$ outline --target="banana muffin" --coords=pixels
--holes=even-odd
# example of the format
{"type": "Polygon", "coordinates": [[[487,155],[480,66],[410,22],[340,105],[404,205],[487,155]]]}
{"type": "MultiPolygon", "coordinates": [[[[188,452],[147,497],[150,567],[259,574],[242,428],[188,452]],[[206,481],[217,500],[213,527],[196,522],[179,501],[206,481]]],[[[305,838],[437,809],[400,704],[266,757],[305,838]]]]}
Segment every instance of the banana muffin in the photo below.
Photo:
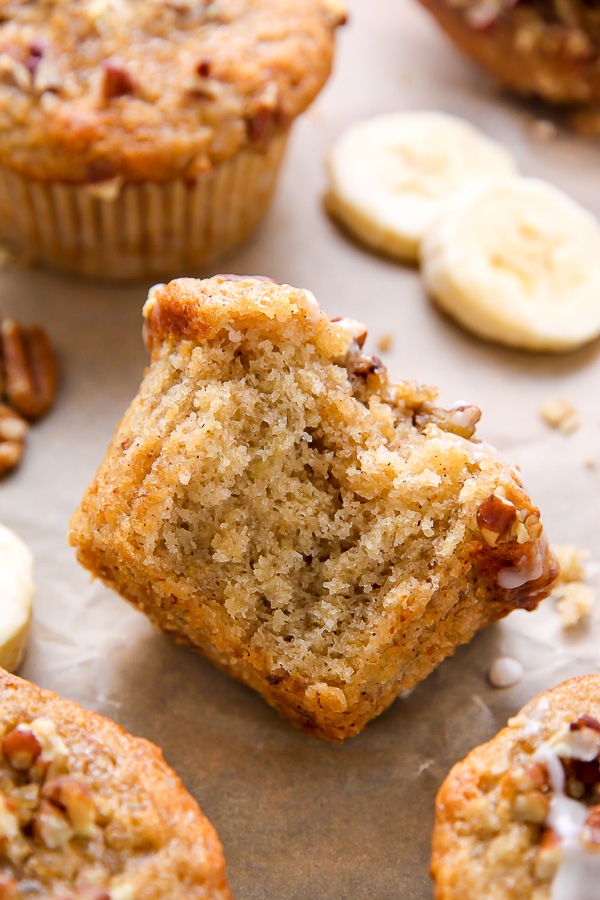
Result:
{"type": "Polygon", "coordinates": [[[195,271],[245,238],[259,222],[269,202],[292,122],[316,96],[331,71],[334,32],[345,16],[338,0],[58,0],[43,4],[4,0],[0,20],[0,236],[34,259],[83,275],[117,279],[195,271]]]}
{"type": "Polygon", "coordinates": [[[587,104],[600,102],[600,5],[584,0],[419,0],[433,14],[441,26],[460,48],[510,88],[524,94],[534,95],[552,103],[563,104],[587,104]]]}
{"type": "Polygon", "coordinates": [[[230,900],[221,847],[215,832],[154,745],[145,740],[132,737],[108,719],[0,670],[0,896],[5,900],[25,900],[42,897],[54,900],[230,900]]]}
{"type": "Polygon", "coordinates": [[[477,748],[453,768],[438,794],[432,863],[436,900],[595,900],[600,894],[600,675],[591,675],[572,679],[532,700],[491,742],[477,748]]]}
{"type": "Polygon", "coordinates": [[[468,405],[445,411],[436,404],[437,390],[390,380],[381,361],[362,353],[365,327],[350,320],[330,321],[308,292],[257,280],[224,281],[218,277],[202,281],[183,279],[152,289],[145,310],[145,333],[153,361],[72,523],[71,538],[82,564],[150,616],[159,627],[194,646],[235,677],[253,687],[294,722],[321,737],[340,741],[354,734],[482,627],[517,607],[532,609],[547,594],[557,572],[535,508],[514,473],[472,437],[480,410],[468,405]]]}

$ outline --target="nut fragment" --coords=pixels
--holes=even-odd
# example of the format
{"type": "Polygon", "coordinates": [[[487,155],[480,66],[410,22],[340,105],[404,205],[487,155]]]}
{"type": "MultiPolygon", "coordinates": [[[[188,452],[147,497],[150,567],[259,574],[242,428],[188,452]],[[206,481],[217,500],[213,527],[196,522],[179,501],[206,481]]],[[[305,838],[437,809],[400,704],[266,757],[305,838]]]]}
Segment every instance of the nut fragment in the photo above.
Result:
{"type": "Polygon", "coordinates": [[[95,830],[96,814],[96,807],[90,791],[86,786],[74,778],[67,776],[59,776],[46,782],[42,789],[42,796],[48,800],[66,814],[76,836],[90,838],[95,830]]]}
{"type": "Polygon", "coordinates": [[[36,839],[41,841],[49,849],[59,849],[65,846],[74,835],[74,831],[63,813],[55,805],[43,799],[33,820],[33,834],[36,839]]]}
{"type": "Polygon", "coordinates": [[[362,322],[348,318],[337,317],[330,320],[339,326],[345,329],[361,349],[365,342],[368,332],[366,327],[362,322]]]}
{"type": "Polygon", "coordinates": [[[28,428],[27,423],[15,412],[5,405],[0,404],[0,479],[20,464],[23,456],[26,436],[28,428]]]}
{"type": "Polygon", "coordinates": [[[1,746],[4,755],[8,763],[15,769],[22,771],[29,770],[42,752],[42,745],[33,732],[25,724],[20,724],[3,738],[1,746]]]}
{"type": "Polygon", "coordinates": [[[512,810],[514,818],[520,821],[538,824],[544,823],[548,815],[550,807],[549,799],[540,791],[533,790],[526,793],[517,795],[514,801],[512,810]]]}
{"type": "Polygon", "coordinates": [[[107,60],[104,64],[103,73],[102,92],[104,99],[108,101],[125,95],[134,93],[136,86],[134,79],[124,66],[116,60],[107,60]]]}
{"type": "Polygon", "coordinates": [[[576,721],[571,723],[569,727],[571,731],[577,731],[585,728],[589,728],[600,733],[600,722],[589,714],[582,714],[576,721]]]}
{"type": "Polygon", "coordinates": [[[517,513],[514,504],[493,492],[487,499],[480,504],[476,516],[477,524],[485,540],[490,546],[495,547],[498,542],[509,533],[516,519],[517,513]]]}
{"type": "Polygon", "coordinates": [[[32,721],[29,727],[42,746],[42,752],[32,767],[31,776],[41,779],[52,778],[66,770],[69,752],[67,746],[59,735],[54,721],[48,718],[41,717],[32,721]]]}
{"type": "Polygon", "coordinates": [[[20,415],[29,420],[36,420],[45,414],[52,404],[55,395],[57,379],[56,363],[45,332],[38,326],[24,327],[9,318],[0,323],[0,354],[3,373],[3,388],[8,402],[20,415]]]}
{"type": "Polygon", "coordinates": [[[3,794],[0,794],[0,841],[10,841],[18,835],[19,831],[19,823],[17,811],[14,803],[7,797],[3,794]]]}

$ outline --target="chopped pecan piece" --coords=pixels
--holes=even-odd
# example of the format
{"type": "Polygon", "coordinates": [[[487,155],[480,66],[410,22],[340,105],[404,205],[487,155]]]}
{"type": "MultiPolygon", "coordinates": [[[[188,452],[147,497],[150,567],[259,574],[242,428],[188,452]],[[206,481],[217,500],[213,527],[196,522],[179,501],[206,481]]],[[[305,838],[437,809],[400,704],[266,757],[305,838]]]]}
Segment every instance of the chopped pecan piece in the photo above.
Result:
{"type": "Polygon", "coordinates": [[[28,426],[24,419],[7,406],[0,404],[0,479],[20,464],[24,451],[25,442],[28,426]]]}
{"type": "Polygon", "coordinates": [[[450,409],[446,409],[439,407],[427,406],[415,412],[414,419],[415,426],[422,430],[427,424],[432,423],[437,425],[445,431],[456,434],[466,439],[472,438],[475,432],[476,425],[481,417],[481,412],[479,408],[473,405],[460,405],[450,409]]]}
{"type": "Polygon", "coordinates": [[[89,788],[74,778],[67,776],[58,776],[45,783],[42,789],[42,796],[48,800],[62,811],[64,811],[77,837],[91,837],[93,833],[97,814],[95,804],[89,788]]]}
{"type": "Polygon", "coordinates": [[[15,769],[22,771],[28,771],[42,752],[42,745],[32,731],[25,725],[19,725],[2,738],[2,751],[8,763],[15,769]]]}
{"type": "Polygon", "coordinates": [[[33,821],[33,836],[40,841],[49,849],[59,849],[64,847],[74,835],[74,831],[66,817],[59,808],[46,800],[42,800],[33,821]]]}
{"type": "Polygon", "coordinates": [[[514,504],[493,492],[487,499],[480,504],[476,516],[477,524],[486,542],[493,547],[509,533],[518,515],[514,504]]]}
{"type": "Polygon", "coordinates": [[[0,325],[0,353],[3,372],[3,388],[8,402],[20,415],[29,420],[39,419],[47,412],[54,400],[57,380],[57,369],[55,359],[44,330],[37,326],[26,328],[11,319],[4,319],[0,325]]]}
{"type": "Polygon", "coordinates": [[[589,714],[582,714],[576,721],[571,723],[569,727],[571,731],[577,731],[586,727],[600,733],[600,722],[589,714]]]}
{"type": "Polygon", "coordinates": [[[19,832],[19,826],[18,811],[14,802],[3,794],[0,794],[0,842],[9,841],[15,838],[19,832]]]}
{"type": "Polygon", "coordinates": [[[353,340],[357,343],[359,348],[362,348],[365,342],[368,332],[366,326],[362,323],[356,320],[344,317],[336,317],[330,320],[341,326],[352,336],[353,340]]]}
{"type": "Polygon", "coordinates": [[[102,91],[103,97],[107,101],[123,96],[134,93],[136,88],[136,84],[132,76],[123,65],[115,60],[107,60],[104,64],[102,91]]]}

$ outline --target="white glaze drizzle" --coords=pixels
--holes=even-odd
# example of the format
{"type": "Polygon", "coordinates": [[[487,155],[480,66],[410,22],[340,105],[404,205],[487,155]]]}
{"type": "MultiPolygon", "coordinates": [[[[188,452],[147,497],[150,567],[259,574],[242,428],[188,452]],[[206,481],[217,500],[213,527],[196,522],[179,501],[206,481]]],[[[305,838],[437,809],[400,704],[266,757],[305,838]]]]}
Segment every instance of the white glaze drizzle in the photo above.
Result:
{"type": "Polygon", "coordinates": [[[539,548],[532,557],[526,556],[522,558],[516,566],[507,567],[499,571],[497,578],[497,582],[500,587],[507,590],[512,590],[522,586],[527,583],[538,579],[543,574],[543,558],[542,553],[539,548]]]}
{"type": "MultiPolygon", "coordinates": [[[[556,834],[561,841],[562,858],[552,884],[551,896],[552,900],[600,900],[600,854],[588,852],[581,838],[581,833],[589,812],[584,804],[567,796],[565,792],[565,775],[560,758],[549,742],[545,742],[535,753],[534,759],[545,765],[548,771],[553,794],[550,805],[550,812],[546,823],[556,834]]],[[[572,758],[582,758],[577,755],[577,746],[574,742],[572,758]]],[[[583,758],[589,755],[585,753],[583,758]]]]}

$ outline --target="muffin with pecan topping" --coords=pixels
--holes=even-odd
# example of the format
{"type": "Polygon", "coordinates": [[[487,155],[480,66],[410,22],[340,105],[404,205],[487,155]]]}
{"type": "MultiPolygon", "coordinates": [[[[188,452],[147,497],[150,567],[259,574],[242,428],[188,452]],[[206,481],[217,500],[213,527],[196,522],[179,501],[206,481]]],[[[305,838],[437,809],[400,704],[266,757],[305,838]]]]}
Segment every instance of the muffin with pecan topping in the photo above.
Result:
{"type": "Polygon", "coordinates": [[[145,740],[133,738],[109,720],[0,670],[0,899],[15,900],[43,897],[59,900],[230,900],[221,848],[214,830],[163,759],[158,749],[145,740]]]}
{"type": "Polygon", "coordinates": [[[5,0],[0,11],[0,236],[33,258],[72,272],[94,277],[127,278],[194,270],[238,244],[257,225],[269,202],[292,122],[314,98],[328,77],[332,61],[334,29],[344,18],[337,0],[210,0],[53,0],[43,3],[5,0]]]}
{"type": "Polygon", "coordinates": [[[521,93],[535,95],[549,102],[560,104],[594,104],[600,102],[600,5],[586,0],[420,0],[433,14],[438,22],[458,46],[510,88],[521,93]]]}
{"type": "Polygon", "coordinates": [[[352,320],[330,320],[306,291],[253,279],[238,282],[217,277],[205,280],[181,279],[153,289],[145,308],[145,330],[152,361],[138,393],[117,430],[106,457],[72,521],[71,538],[82,564],[150,616],[158,626],[195,646],[220,666],[258,691],[300,727],[323,738],[340,741],[356,733],[481,628],[518,607],[532,609],[547,595],[557,574],[538,513],[514,472],[473,436],[480,412],[475,406],[439,407],[436,389],[391,380],[382,362],[362,351],[367,329],[352,320]]]}
{"type": "Polygon", "coordinates": [[[433,843],[432,872],[436,885],[435,900],[591,900],[600,896],[600,675],[590,675],[570,680],[532,700],[491,742],[477,748],[453,768],[439,792],[433,843]]]}

